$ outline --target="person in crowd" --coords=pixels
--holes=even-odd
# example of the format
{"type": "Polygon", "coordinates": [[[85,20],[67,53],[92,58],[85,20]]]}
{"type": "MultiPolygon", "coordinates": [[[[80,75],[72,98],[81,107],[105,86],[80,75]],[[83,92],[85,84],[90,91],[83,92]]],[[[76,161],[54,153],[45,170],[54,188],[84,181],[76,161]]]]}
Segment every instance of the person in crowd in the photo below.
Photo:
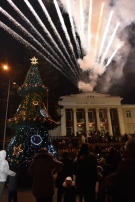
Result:
{"type": "Polygon", "coordinates": [[[76,202],[76,190],[75,183],[69,175],[68,178],[67,176],[64,182],[63,181],[64,195],[64,202],[76,202]]]}
{"type": "Polygon", "coordinates": [[[1,150],[0,153],[0,202],[2,201],[2,196],[6,180],[7,180],[7,177],[8,175],[12,176],[16,176],[16,173],[12,171],[9,169],[9,165],[6,159],[5,160],[6,156],[6,152],[5,150],[1,150]]]}
{"type": "Polygon", "coordinates": [[[116,150],[112,145],[109,150],[108,155],[106,158],[106,163],[110,165],[111,169],[111,172],[115,172],[117,168],[118,164],[120,161],[121,160],[119,156],[118,155],[117,151],[116,150]]]}
{"type": "MultiPolygon", "coordinates": [[[[7,180],[8,192],[8,202],[13,202],[11,201],[16,202],[17,202],[17,193],[18,185],[18,181],[17,177],[18,175],[14,176],[8,176],[7,180]]],[[[14,168],[11,170],[16,171],[14,168]]]]}
{"type": "Polygon", "coordinates": [[[123,157],[123,158],[119,163],[116,172],[113,173],[109,175],[105,178],[100,186],[98,193],[97,202],[104,202],[107,195],[108,196],[110,197],[112,202],[121,202],[119,201],[126,202],[134,202],[135,200],[135,194],[134,190],[135,182],[135,138],[132,138],[127,141],[125,145],[125,149],[123,157]]]}
{"type": "Polygon", "coordinates": [[[64,165],[62,170],[57,173],[57,175],[55,185],[57,189],[57,202],[61,202],[63,193],[63,183],[68,175],[70,177],[73,179],[73,163],[72,159],[71,159],[67,156],[69,155],[68,152],[64,151],[61,159],[60,160],[63,164],[64,165]]]}
{"type": "Polygon", "coordinates": [[[81,145],[80,151],[75,163],[76,165],[75,173],[76,177],[76,186],[78,191],[79,197],[80,202],[82,202],[83,197],[84,199],[84,201],[87,202],[95,202],[95,189],[96,183],[98,179],[97,178],[98,174],[97,165],[97,161],[96,156],[92,153],[89,152],[89,149],[87,144],[86,143],[81,145]]]}
{"type": "Polygon", "coordinates": [[[41,148],[36,155],[34,155],[32,162],[29,168],[28,169],[28,174],[33,177],[32,192],[36,199],[36,202],[52,202],[54,191],[54,190],[53,171],[56,170],[60,171],[63,167],[63,163],[55,159],[54,158],[51,154],[49,154],[47,149],[45,148],[41,148]]]}

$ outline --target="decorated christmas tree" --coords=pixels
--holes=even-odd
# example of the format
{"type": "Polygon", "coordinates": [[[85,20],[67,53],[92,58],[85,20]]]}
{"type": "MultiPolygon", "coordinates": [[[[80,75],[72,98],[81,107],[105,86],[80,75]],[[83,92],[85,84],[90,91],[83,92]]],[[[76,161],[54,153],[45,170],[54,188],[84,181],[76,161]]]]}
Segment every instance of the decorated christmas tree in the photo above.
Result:
{"type": "Polygon", "coordinates": [[[18,94],[23,97],[21,104],[20,104],[14,117],[7,120],[8,127],[14,130],[14,135],[6,149],[7,153],[7,159],[11,167],[21,169],[27,170],[32,159],[32,158],[37,152],[40,148],[45,147],[48,149],[49,153],[53,154],[54,157],[57,157],[57,153],[53,145],[51,138],[48,133],[48,131],[53,129],[58,126],[56,122],[52,120],[48,113],[45,105],[42,99],[43,95],[47,92],[47,88],[43,85],[38,69],[37,64],[38,64],[37,60],[34,56],[31,60],[31,66],[28,72],[25,80],[23,85],[18,89],[18,94]]]}

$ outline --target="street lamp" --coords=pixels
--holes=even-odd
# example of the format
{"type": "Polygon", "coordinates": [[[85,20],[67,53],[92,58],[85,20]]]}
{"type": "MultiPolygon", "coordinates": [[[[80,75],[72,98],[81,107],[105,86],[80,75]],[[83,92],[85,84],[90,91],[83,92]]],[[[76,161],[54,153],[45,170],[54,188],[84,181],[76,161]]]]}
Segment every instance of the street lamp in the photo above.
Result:
{"type": "Polygon", "coordinates": [[[46,109],[47,107],[47,113],[48,111],[48,94],[49,90],[50,89],[46,88],[47,94],[47,104],[46,109]]]}
{"type": "MultiPolygon", "coordinates": [[[[9,76],[9,74],[7,74],[8,76],[8,90],[7,94],[6,107],[5,120],[4,129],[3,142],[3,149],[5,149],[5,144],[6,136],[6,132],[7,120],[8,106],[9,102],[9,98],[10,88],[11,80],[9,76]]],[[[8,67],[9,66],[5,65],[3,66],[4,70],[8,71],[8,67]]]]}

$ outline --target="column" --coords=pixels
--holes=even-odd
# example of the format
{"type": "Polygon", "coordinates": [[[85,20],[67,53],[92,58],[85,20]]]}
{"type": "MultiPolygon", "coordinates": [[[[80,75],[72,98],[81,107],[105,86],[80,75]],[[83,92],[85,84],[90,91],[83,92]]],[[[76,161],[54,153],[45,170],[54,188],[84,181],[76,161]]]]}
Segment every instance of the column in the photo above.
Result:
{"type": "Polygon", "coordinates": [[[77,129],[77,125],[76,112],[76,108],[73,108],[73,114],[74,126],[74,136],[76,136],[77,129]]]}
{"type": "Polygon", "coordinates": [[[88,114],[88,110],[89,109],[85,108],[85,119],[86,129],[86,133],[88,137],[89,129],[89,125],[88,114]]]}
{"type": "Polygon", "coordinates": [[[99,130],[101,129],[100,126],[99,113],[99,108],[96,108],[96,113],[97,125],[97,130],[101,131],[99,130]]]}
{"type": "Polygon", "coordinates": [[[66,136],[66,113],[65,108],[62,108],[61,111],[61,116],[62,114],[61,121],[61,134],[62,136],[66,136]]]}
{"type": "Polygon", "coordinates": [[[113,135],[112,126],[110,114],[110,108],[107,108],[107,117],[109,130],[109,135],[112,136],[113,135]]]}
{"type": "Polygon", "coordinates": [[[120,135],[124,135],[125,133],[125,128],[124,121],[123,117],[122,108],[117,108],[118,113],[118,117],[120,130],[120,135]]]}

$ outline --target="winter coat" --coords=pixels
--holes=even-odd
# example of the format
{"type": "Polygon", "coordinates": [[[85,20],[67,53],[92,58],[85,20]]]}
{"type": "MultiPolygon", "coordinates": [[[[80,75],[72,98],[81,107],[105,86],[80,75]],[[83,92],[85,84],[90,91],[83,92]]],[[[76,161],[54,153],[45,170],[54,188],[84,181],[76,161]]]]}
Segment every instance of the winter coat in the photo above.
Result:
{"type": "Polygon", "coordinates": [[[97,167],[97,161],[96,156],[91,153],[89,154],[87,154],[80,157],[77,162],[76,175],[76,185],[78,188],[78,186],[82,188],[80,189],[85,189],[92,186],[92,187],[95,186],[97,179],[98,174],[97,167]]]}
{"type": "Polygon", "coordinates": [[[121,202],[119,201],[126,202],[135,202],[135,159],[127,158],[123,160],[118,164],[117,171],[107,176],[103,181],[100,186],[98,194],[98,202],[104,202],[105,200],[105,195],[110,195],[112,198],[112,202],[121,202]]]}
{"type": "Polygon", "coordinates": [[[7,180],[7,176],[10,175],[10,176],[14,176],[17,174],[9,169],[9,165],[7,161],[6,159],[5,161],[6,155],[6,151],[5,150],[1,150],[0,153],[0,182],[5,182],[7,180]]]}
{"type": "Polygon", "coordinates": [[[49,197],[53,196],[54,192],[54,187],[53,174],[53,170],[55,169],[60,170],[63,168],[63,164],[59,161],[55,160],[52,155],[47,152],[43,153],[37,153],[33,158],[33,160],[28,170],[28,174],[33,177],[33,183],[32,188],[33,194],[34,196],[39,198],[42,197],[49,197]]]}

